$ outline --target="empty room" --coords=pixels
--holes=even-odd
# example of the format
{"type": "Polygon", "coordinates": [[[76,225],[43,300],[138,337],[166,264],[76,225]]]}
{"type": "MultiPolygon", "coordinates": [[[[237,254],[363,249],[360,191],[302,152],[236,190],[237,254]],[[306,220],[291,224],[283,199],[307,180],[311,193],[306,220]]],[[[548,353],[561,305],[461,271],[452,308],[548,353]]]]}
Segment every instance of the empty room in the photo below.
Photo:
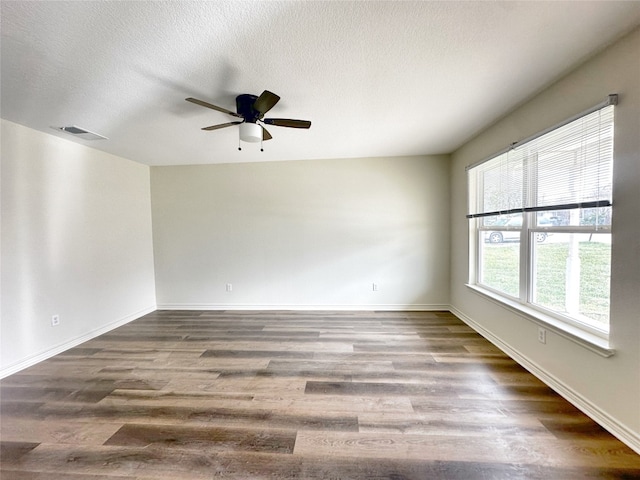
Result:
{"type": "Polygon", "coordinates": [[[386,479],[640,479],[640,1],[117,1],[1,1],[0,335],[0,476],[1,480],[386,479]]]}

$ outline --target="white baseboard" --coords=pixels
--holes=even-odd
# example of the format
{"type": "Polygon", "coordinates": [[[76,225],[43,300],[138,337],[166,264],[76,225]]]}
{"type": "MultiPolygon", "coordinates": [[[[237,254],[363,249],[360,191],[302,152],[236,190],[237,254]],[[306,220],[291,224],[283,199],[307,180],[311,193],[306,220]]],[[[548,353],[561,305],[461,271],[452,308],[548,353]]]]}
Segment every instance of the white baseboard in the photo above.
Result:
{"type": "Polygon", "coordinates": [[[208,310],[275,311],[285,310],[292,311],[323,311],[327,310],[336,311],[449,311],[449,304],[378,304],[356,305],[337,305],[297,304],[197,304],[167,303],[157,305],[157,310],[208,310]]]}
{"type": "Polygon", "coordinates": [[[26,358],[18,362],[0,369],[0,379],[20,371],[72,348],[123,325],[154,311],[158,308],[154,305],[134,313],[121,318],[104,326],[77,337],[51,348],[26,358]]]}
{"type": "Polygon", "coordinates": [[[449,306],[448,310],[484,337],[503,351],[530,372],[568,401],[640,455],[640,435],[615,419],[588,400],[519,352],[480,325],[471,318],[453,306],[449,306]]]}

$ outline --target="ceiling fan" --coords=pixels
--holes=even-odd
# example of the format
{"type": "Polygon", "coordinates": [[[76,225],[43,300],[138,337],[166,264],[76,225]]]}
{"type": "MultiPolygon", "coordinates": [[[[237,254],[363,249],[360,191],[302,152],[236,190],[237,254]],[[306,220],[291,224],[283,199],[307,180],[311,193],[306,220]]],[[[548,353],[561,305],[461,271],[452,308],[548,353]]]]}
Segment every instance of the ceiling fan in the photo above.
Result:
{"type": "Polygon", "coordinates": [[[248,94],[241,94],[236,97],[236,112],[212,104],[207,102],[190,97],[185,100],[241,119],[241,120],[205,127],[201,129],[209,131],[229,127],[235,125],[240,125],[240,140],[247,142],[257,142],[269,140],[273,138],[263,125],[264,124],[284,127],[309,129],[311,125],[311,121],[279,118],[263,118],[266,113],[280,100],[280,96],[266,90],[259,96],[248,94]]]}

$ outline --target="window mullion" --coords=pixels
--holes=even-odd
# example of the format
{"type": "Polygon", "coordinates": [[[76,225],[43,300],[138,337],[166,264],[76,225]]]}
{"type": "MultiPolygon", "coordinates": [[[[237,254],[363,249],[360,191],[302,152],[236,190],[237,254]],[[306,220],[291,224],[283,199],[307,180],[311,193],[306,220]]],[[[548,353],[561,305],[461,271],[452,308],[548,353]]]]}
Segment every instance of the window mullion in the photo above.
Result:
{"type": "MultiPolygon", "coordinates": [[[[520,251],[519,299],[522,303],[526,303],[530,300],[531,284],[531,267],[532,263],[531,252],[531,238],[530,229],[535,226],[535,213],[531,212],[523,212],[520,251]]],[[[529,151],[524,158],[523,172],[524,176],[523,185],[523,204],[525,207],[537,204],[537,154],[529,151]]]]}
{"type": "Polygon", "coordinates": [[[529,213],[524,213],[523,215],[522,228],[520,236],[520,246],[519,263],[520,267],[519,274],[519,299],[522,303],[526,303],[528,295],[528,285],[529,243],[530,243],[528,231],[529,227],[529,220],[528,222],[529,213]]]}

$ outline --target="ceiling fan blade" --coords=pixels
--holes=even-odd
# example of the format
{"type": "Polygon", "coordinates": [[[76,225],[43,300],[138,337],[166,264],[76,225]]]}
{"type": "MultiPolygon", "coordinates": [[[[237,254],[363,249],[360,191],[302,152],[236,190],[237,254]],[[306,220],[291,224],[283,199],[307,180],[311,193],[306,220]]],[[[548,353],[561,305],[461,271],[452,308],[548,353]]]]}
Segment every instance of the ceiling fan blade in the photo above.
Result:
{"type": "Polygon", "coordinates": [[[222,107],[217,106],[204,101],[190,97],[185,99],[185,100],[198,105],[208,108],[237,117],[242,118],[240,114],[231,111],[222,107]]]}
{"type": "Polygon", "coordinates": [[[311,125],[311,121],[301,120],[288,119],[272,118],[268,118],[263,120],[264,123],[267,124],[285,127],[295,128],[299,128],[308,129],[311,125]]]}
{"type": "Polygon", "coordinates": [[[232,122],[221,124],[211,126],[202,128],[202,130],[210,131],[219,129],[224,128],[235,125],[238,125],[242,123],[244,123],[240,121],[235,121],[237,122],[232,122]]]}
{"type": "Polygon", "coordinates": [[[268,131],[261,125],[263,132],[263,141],[266,141],[272,139],[272,137],[268,131]]]}
{"type": "Polygon", "coordinates": [[[260,118],[275,105],[280,100],[279,96],[269,91],[265,90],[255,101],[253,105],[254,110],[260,113],[260,118]]]}

